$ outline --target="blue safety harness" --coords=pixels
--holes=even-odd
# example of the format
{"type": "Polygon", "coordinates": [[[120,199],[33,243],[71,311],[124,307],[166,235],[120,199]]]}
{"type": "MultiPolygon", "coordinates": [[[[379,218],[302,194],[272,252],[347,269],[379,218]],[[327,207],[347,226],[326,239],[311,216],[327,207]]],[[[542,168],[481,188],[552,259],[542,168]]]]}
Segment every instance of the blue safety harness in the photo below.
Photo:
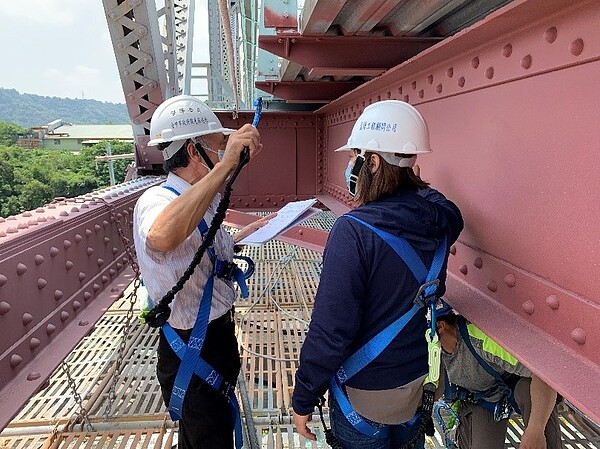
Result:
{"type": "MultiPolygon", "coordinates": [[[[359,431],[365,435],[377,438],[386,438],[389,432],[389,427],[375,428],[354,410],[342,388],[344,384],[381,354],[385,348],[389,345],[416,314],[419,309],[424,306],[435,308],[436,293],[439,283],[439,276],[446,257],[447,249],[447,238],[444,239],[434,254],[430,269],[428,269],[414,249],[407,240],[377,228],[366,222],[350,214],[346,214],[345,216],[358,222],[370,229],[387,243],[405,263],[417,280],[421,284],[415,298],[415,303],[410,310],[396,320],[369,341],[344,362],[330,381],[330,391],[334,396],[347,420],[359,431]]],[[[404,425],[412,425],[418,420],[418,413],[404,425]]]]}
{"type": "MultiPolygon", "coordinates": [[[[212,244],[207,251],[214,267],[213,271],[207,280],[201,299],[197,317],[189,339],[187,345],[168,323],[162,326],[162,330],[171,348],[181,360],[181,364],[177,373],[169,403],[169,412],[173,422],[181,419],[185,395],[191,379],[194,373],[202,379],[216,391],[224,396],[230,404],[232,419],[234,423],[236,448],[241,449],[243,440],[239,406],[234,390],[235,386],[226,381],[221,375],[200,356],[208,325],[212,299],[215,276],[236,281],[240,287],[242,297],[247,298],[249,293],[245,280],[254,272],[254,263],[250,258],[238,256],[236,258],[244,260],[248,265],[248,269],[245,273],[234,263],[221,260],[217,257],[212,244]]],[[[204,238],[208,231],[206,222],[203,218],[197,227],[204,238]]],[[[171,186],[161,186],[179,196],[179,192],[171,186]]]]}
{"type": "Polygon", "coordinates": [[[491,390],[473,392],[455,384],[451,384],[446,373],[444,398],[448,402],[452,402],[458,400],[473,402],[479,405],[492,413],[496,421],[509,417],[513,410],[520,414],[521,412],[516,402],[514,395],[514,388],[484,359],[477,352],[472,343],[469,335],[465,318],[460,315],[457,319],[458,328],[465,345],[483,369],[496,380],[496,384],[491,390]],[[502,392],[502,397],[497,403],[485,400],[498,391],[502,392]]]}

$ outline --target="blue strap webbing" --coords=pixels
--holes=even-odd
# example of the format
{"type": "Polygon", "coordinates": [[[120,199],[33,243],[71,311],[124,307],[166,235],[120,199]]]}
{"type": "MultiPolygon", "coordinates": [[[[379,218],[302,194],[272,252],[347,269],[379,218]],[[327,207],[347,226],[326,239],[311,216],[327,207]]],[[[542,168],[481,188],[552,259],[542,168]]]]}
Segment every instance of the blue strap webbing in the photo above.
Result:
{"type": "MultiPolygon", "coordinates": [[[[357,430],[368,436],[382,439],[387,437],[387,428],[376,428],[372,426],[357,413],[352,407],[341,387],[344,383],[378,357],[416,314],[421,307],[420,303],[415,303],[410,310],[393,322],[364,345],[344,362],[330,381],[330,389],[347,419],[357,430]]],[[[415,277],[422,285],[438,278],[445,259],[447,248],[446,237],[436,250],[429,271],[412,246],[405,239],[379,229],[368,223],[350,214],[344,215],[358,222],[370,229],[387,243],[405,263],[415,277]]],[[[435,294],[437,287],[435,283],[424,289],[424,296],[429,297],[435,294]]],[[[407,424],[416,422],[416,415],[407,424]]]]}
{"type": "Polygon", "coordinates": [[[405,239],[377,228],[370,224],[350,214],[343,215],[360,223],[371,230],[385,241],[402,259],[418,281],[423,282],[428,277],[429,271],[419,256],[414,249],[405,239]]]}
{"type": "MultiPolygon", "coordinates": [[[[508,395],[508,399],[512,407],[517,413],[521,413],[514,397],[513,391],[506,383],[499,373],[485,360],[477,353],[471,341],[468,331],[465,318],[459,315],[458,320],[458,327],[462,338],[466,346],[477,361],[485,370],[489,374],[498,382],[500,388],[508,395]]],[[[490,403],[479,397],[477,401],[490,403]]],[[[483,404],[479,404],[485,406],[483,404]]]]}
{"type": "Polygon", "coordinates": [[[365,344],[343,363],[336,374],[337,378],[342,385],[351,378],[381,354],[381,353],[393,340],[406,325],[415,315],[421,306],[415,303],[411,309],[396,320],[365,344]]]}
{"type": "Polygon", "coordinates": [[[357,430],[365,435],[382,439],[387,437],[389,433],[389,427],[376,428],[369,423],[360,415],[354,410],[337,380],[336,376],[333,376],[330,380],[330,391],[334,396],[339,405],[342,412],[350,424],[357,430]]]}
{"type": "Polygon", "coordinates": [[[196,320],[179,368],[176,377],[169,403],[169,412],[173,421],[181,419],[184,398],[190,381],[192,376],[203,345],[207,329],[213,290],[214,280],[214,275],[208,277],[201,300],[196,320]]]}
{"type": "MultiPolygon", "coordinates": [[[[214,368],[200,357],[197,361],[194,373],[201,378],[216,391],[220,391],[224,381],[223,376],[218,373],[214,368]]],[[[240,409],[238,401],[233,389],[232,389],[225,395],[229,402],[232,416],[232,421],[234,424],[236,449],[240,449],[243,444],[242,428],[241,423],[240,409]]],[[[168,323],[162,329],[169,344],[179,358],[183,359],[185,352],[186,345],[181,338],[168,323]]]]}

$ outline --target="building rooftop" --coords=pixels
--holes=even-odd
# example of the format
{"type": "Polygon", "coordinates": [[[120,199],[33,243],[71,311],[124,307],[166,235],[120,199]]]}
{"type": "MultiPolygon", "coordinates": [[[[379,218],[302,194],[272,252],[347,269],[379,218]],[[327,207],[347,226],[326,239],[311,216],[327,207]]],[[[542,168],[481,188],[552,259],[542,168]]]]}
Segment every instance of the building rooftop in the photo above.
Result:
{"type": "Polygon", "coordinates": [[[131,125],[75,125],[63,124],[63,125],[53,130],[53,132],[46,134],[47,138],[57,137],[66,138],[92,140],[106,140],[110,139],[127,140],[133,140],[133,131],[131,125]]]}

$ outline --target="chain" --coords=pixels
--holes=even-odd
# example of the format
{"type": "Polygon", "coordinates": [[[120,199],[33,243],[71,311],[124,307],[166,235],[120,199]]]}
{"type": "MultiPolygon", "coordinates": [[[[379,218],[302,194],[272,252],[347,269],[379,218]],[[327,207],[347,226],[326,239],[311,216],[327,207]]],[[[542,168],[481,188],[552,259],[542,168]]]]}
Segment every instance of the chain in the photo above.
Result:
{"type": "Polygon", "coordinates": [[[72,389],[74,398],[79,408],[79,415],[82,419],[88,431],[93,431],[95,430],[91,424],[89,417],[87,409],[83,406],[83,400],[80,394],[78,393],[75,381],[72,377],[70,371],[68,364],[63,360],[61,367],[67,378],[68,385],[72,389]]]}
{"type": "Polygon", "coordinates": [[[124,233],[122,223],[113,205],[102,198],[95,198],[106,205],[110,211],[112,220],[115,224],[120,238],[123,244],[135,276],[133,283],[133,288],[127,297],[129,305],[126,315],[125,325],[117,353],[117,356],[112,374],[113,378],[109,389],[108,400],[103,415],[105,422],[111,413],[114,402],[116,398],[116,387],[125,355],[127,339],[130,332],[135,306],[138,300],[137,295],[141,282],[139,267],[135,253],[130,240],[124,233]]]}

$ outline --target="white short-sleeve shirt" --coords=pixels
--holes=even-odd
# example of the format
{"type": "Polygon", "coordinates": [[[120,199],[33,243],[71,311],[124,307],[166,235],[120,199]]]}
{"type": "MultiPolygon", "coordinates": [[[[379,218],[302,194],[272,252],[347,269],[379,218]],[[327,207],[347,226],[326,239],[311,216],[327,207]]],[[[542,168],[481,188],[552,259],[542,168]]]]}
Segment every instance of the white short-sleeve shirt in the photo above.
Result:
{"type": "MultiPolygon", "coordinates": [[[[198,229],[194,230],[190,236],[172,251],[160,252],[153,249],[147,244],[148,233],[157,216],[178,195],[161,186],[153,186],[143,193],[137,202],[134,211],[133,234],[135,247],[142,278],[153,304],[157,304],[160,300],[177,282],[190,264],[196,252],[202,243],[202,236],[198,229]]],[[[213,265],[207,253],[205,253],[200,263],[181,291],[176,294],[171,306],[172,311],[168,321],[175,329],[192,329],[196,320],[199,305],[207,279],[213,269],[213,265]]],[[[233,305],[236,298],[236,292],[232,281],[228,281],[215,277],[210,316],[210,321],[225,314],[233,305]]],[[[234,241],[231,235],[221,226],[216,235],[213,244],[217,257],[222,260],[232,261],[234,241]]],[[[190,184],[173,173],[169,173],[165,184],[173,188],[181,194],[191,188],[190,184]]],[[[220,194],[217,194],[203,217],[209,227],[220,200],[220,194]]]]}

